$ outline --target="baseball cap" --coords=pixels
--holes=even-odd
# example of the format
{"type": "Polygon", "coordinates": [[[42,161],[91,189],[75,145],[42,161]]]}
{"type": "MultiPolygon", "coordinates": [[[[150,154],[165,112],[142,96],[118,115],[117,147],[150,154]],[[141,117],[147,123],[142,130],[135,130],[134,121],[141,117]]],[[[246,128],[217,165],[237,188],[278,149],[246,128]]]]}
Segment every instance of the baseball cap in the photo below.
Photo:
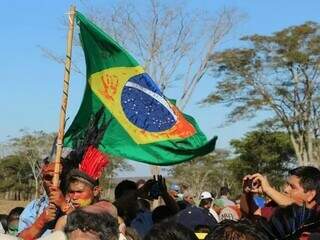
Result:
{"type": "Polygon", "coordinates": [[[200,200],[207,199],[213,199],[212,194],[210,192],[206,191],[205,191],[201,193],[200,196],[200,200]]]}
{"type": "Polygon", "coordinates": [[[168,189],[178,192],[180,192],[180,186],[178,184],[174,183],[170,186],[170,188],[168,189]]]}
{"type": "Polygon", "coordinates": [[[208,210],[198,207],[191,205],[178,213],[176,217],[176,222],[181,224],[183,225],[194,232],[197,226],[207,226],[210,228],[214,228],[217,223],[214,218],[209,212],[208,210]]]}
{"type": "Polygon", "coordinates": [[[224,205],[224,201],[221,199],[216,199],[213,201],[213,205],[216,205],[217,207],[224,208],[225,206],[224,205]]]}

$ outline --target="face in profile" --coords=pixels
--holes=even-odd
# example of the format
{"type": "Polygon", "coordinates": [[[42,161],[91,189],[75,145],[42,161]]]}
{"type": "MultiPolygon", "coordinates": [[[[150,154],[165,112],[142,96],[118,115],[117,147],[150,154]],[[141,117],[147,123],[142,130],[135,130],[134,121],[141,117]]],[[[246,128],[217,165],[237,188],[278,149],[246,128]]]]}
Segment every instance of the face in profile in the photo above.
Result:
{"type": "Polygon", "coordinates": [[[288,177],[286,185],[284,189],[284,193],[288,196],[296,201],[301,203],[310,201],[309,200],[309,195],[307,191],[306,193],[304,189],[300,184],[300,178],[294,175],[292,175],[288,177]]]}

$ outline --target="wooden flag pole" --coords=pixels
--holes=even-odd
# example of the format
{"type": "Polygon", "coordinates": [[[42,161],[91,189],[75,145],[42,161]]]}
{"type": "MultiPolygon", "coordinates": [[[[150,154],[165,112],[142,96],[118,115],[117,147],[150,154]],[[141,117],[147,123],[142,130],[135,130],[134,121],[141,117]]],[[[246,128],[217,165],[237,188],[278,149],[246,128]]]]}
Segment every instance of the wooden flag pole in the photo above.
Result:
{"type": "Polygon", "coordinates": [[[69,86],[71,63],[72,46],[74,29],[74,18],[76,11],[75,5],[70,7],[69,18],[69,28],[67,38],[67,43],[65,67],[64,77],[63,90],[61,107],[60,112],[59,128],[58,132],[57,141],[55,160],[55,164],[53,182],[53,186],[58,186],[59,184],[60,170],[60,162],[62,153],[63,143],[65,124],[65,119],[67,106],[69,86]]]}

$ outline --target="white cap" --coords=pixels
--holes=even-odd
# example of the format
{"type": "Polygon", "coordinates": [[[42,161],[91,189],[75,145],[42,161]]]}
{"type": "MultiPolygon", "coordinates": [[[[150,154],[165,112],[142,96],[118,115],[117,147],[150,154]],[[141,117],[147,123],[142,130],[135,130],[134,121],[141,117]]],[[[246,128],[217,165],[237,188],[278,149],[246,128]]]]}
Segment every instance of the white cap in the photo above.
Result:
{"type": "Polygon", "coordinates": [[[213,198],[210,192],[205,191],[203,192],[202,192],[200,196],[200,200],[207,199],[213,199],[213,198]]]}

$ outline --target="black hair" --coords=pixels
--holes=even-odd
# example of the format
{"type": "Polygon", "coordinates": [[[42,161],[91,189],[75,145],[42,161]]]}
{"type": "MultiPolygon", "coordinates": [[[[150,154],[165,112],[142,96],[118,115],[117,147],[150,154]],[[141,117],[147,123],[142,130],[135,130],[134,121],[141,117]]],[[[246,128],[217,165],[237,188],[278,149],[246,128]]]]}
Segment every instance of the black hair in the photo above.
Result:
{"type": "Polygon", "coordinates": [[[8,230],[8,220],[7,222],[8,215],[4,214],[0,214],[0,223],[5,231],[6,233],[8,230]]]}
{"type": "Polygon", "coordinates": [[[131,222],[136,216],[139,210],[139,206],[138,204],[136,191],[132,191],[128,190],[130,191],[124,191],[122,195],[120,194],[121,197],[117,198],[113,204],[117,208],[118,214],[118,216],[122,218],[127,226],[130,226],[131,222]]]}
{"type": "Polygon", "coordinates": [[[258,227],[248,220],[247,219],[243,219],[237,222],[232,220],[225,220],[223,221],[215,227],[213,231],[206,236],[205,240],[217,240],[215,239],[224,240],[236,240],[234,239],[241,240],[267,240],[269,239],[258,227]]]}
{"type": "Polygon", "coordinates": [[[202,208],[207,205],[210,204],[212,204],[213,200],[210,198],[206,199],[202,199],[199,204],[199,207],[203,207],[202,208]]]}
{"type": "Polygon", "coordinates": [[[116,219],[107,213],[101,213],[97,214],[91,213],[86,212],[80,209],[76,209],[76,210],[69,214],[67,218],[67,222],[65,228],[65,233],[69,234],[70,233],[78,229],[83,232],[92,231],[98,234],[101,240],[118,240],[118,224],[116,219]]]}
{"type": "Polygon", "coordinates": [[[139,179],[136,183],[137,187],[140,185],[143,185],[147,182],[143,179],[139,179]]]}
{"type": "Polygon", "coordinates": [[[170,208],[164,205],[160,206],[159,206],[153,210],[152,215],[152,219],[154,223],[159,223],[163,221],[164,220],[168,219],[173,216],[174,216],[174,214],[170,209],[170,208]]]}
{"type": "Polygon", "coordinates": [[[137,186],[135,182],[129,180],[125,180],[121,182],[116,186],[114,193],[115,197],[116,200],[123,196],[123,195],[129,191],[135,191],[137,190],[137,186]]]}
{"type": "Polygon", "coordinates": [[[305,192],[315,190],[316,194],[315,199],[318,204],[320,203],[320,173],[319,169],[316,168],[311,166],[303,166],[295,168],[289,171],[289,174],[292,175],[297,176],[300,180],[300,184],[303,188],[305,192]]]}
{"type": "Polygon", "coordinates": [[[24,209],[23,207],[18,207],[11,209],[11,210],[8,215],[7,217],[7,221],[8,223],[13,220],[18,220],[20,216],[24,209]]]}
{"type": "Polygon", "coordinates": [[[220,188],[220,196],[227,195],[229,192],[230,194],[230,191],[228,187],[224,186],[220,188]]]}
{"type": "Polygon", "coordinates": [[[179,212],[180,211],[188,207],[189,205],[190,207],[190,204],[184,200],[180,200],[176,202],[178,203],[177,204],[179,208],[179,212]]]}
{"type": "Polygon", "coordinates": [[[147,234],[144,238],[144,240],[197,240],[196,236],[192,231],[180,224],[173,222],[169,221],[171,222],[163,222],[159,224],[155,224],[153,227],[147,234]]]}

